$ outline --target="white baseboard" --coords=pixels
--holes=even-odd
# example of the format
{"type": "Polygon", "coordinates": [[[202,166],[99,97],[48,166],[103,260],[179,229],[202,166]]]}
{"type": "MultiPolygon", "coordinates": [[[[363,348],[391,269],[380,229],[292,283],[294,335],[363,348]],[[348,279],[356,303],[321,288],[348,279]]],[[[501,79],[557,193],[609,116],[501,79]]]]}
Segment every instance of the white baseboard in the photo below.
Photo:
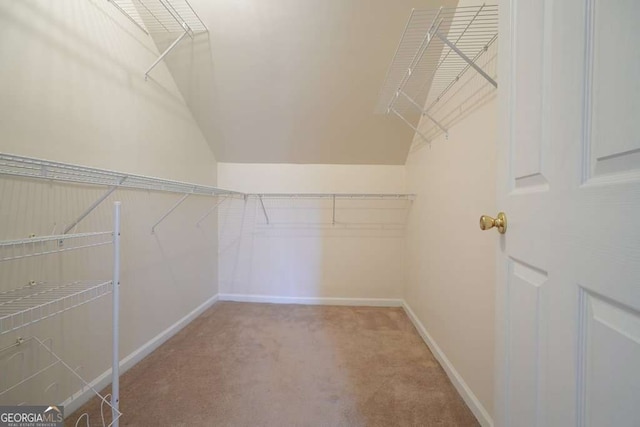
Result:
{"type": "MultiPolygon", "coordinates": [[[[140,361],[152,352],[182,329],[193,320],[218,301],[218,295],[215,295],[183,317],[124,358],[120,362],[120,373],[121,375],[140,361]]],[[[92,390],[88,389],[77,393],[72,396],[64,402],[65,413],[69,415],[78,409],[95,395],[92,390]]],[[[90,382],[91,387],[98,391],[111,384],[111,367],[109,369],[90,382]]]]}
{"type": "Polygon", "coordinates": [[[424,326],[407,303],[404,300],[402,306],[424,341],[443,368],[456,389],[482,426],[489,427],[493,427],[493,420],[487,411],[474,394],[437,344],[429,334],[424,326]]]}
{"type": "Polygon", "coordinates": [[[280,296],[258,295],[232,294],[219,294],[219,301],[226,301],[263,303],[286,304],[319,305],[356,306],[396,307],[402,307],[404,301],[400,299],[370,298],[347,298],[325,297],[290,297],[280,296]]]}

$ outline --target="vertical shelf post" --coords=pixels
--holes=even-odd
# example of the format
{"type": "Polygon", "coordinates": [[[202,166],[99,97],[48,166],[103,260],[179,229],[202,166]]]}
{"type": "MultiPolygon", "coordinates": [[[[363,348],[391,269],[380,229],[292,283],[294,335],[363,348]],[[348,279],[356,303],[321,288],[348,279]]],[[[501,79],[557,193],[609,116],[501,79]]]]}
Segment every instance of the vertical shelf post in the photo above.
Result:
{"type": "Polygon", "coordinates": [[[121,202],[117,201],[114,204],[114,213],[113,260],[114,269],[113,274],[112,294],[113,302],[113,312],[112,349],[113,353],[112,366],[112,397],[111,401],[112,411],[112,426],[119,427],[119,307],[120,260],[120,214],[121,202]]]}

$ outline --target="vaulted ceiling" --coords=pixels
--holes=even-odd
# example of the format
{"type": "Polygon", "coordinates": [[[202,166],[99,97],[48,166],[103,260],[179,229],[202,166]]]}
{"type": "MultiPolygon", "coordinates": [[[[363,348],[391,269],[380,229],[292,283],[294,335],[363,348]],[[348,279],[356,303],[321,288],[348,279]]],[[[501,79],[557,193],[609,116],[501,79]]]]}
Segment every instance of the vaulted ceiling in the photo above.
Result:
{"type": "MultiPolygon", "coordinates": [[[[412,8],[432,8],[456,6],[454,0],[191,0],[191,4],[210,31],[183,43],[167,57],[166,61],[175,80],[218,160],[224,162],[255,163],[394,164],[404,164],[414,132],[397,118],[373,113],[379,91],[412,8]]],[[[160,49],[166,48],[171,38],[155,39],[160,49]]]]}

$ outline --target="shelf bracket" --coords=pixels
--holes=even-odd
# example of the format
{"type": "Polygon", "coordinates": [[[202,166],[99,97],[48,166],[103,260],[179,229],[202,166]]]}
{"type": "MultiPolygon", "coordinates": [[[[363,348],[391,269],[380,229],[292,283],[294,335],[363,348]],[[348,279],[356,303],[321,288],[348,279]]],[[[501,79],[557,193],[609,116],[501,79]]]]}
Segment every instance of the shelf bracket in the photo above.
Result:
{"type": "Polygon", "coordinates": [[[498,86],[496,81],[492,78],[480,67],[472,60],[468,57],[465,54],[443,35],[439,32],[435,33],[439,39],[444,43],[452,50],[455,52],[466,62],[488,81],[496,88],[498,86]]]}
{"type": "Polygon", "coordinates": [[[205,219],[214,211],[224,202],[229,198],[229,194],[223,198],[223,199],[219,201],[196,222],[196,226],[199,227],[201,222],[205,219]]]}
{"type": "Polygon", "coordinates": [[[172,50],[183,40],[185,36],[189,35],[190,29],[184,22],[183,24],[184,32],[165,50],[147,70],[145,73],[145,81],[148,80],[149,74],[168,54],[172,50]]]}
{"type": "Polygon", "coordinates": [[[121,185],[122,185],[127,178],[127,176],[122,177],[118,184],[110,187],[105,193],[90,206],[74,221],[68,226],[64,230],[62,234],[67,234],[73,229],[87,216],[95,209],[115,191],[121,185]]]}
{"type": "Polygon", "coordinates": [[[336,223],[336,195],[334,194],[332,195],[333,205],[333,214],[332,225],[335,225],[336,223]]]}
{"type": "Polygon", "coordinates": [[[266,220],[267,225],[271,224],[270,223],[269,218],[266,211],[263,201],[262,195],[258,195],[259,199],[262,209],[264,215],[266,220]]]}
{"type": "Polygon", "coordinates": [[[448,138],[448,130],[445,128],[437,121],[426,111],[419,106],[414,100],[405,93],[402,91],[397,91],[401,94],[424,116],[426,117],[445,133],[445,134],[448,138]]]}
{"type": "Polygon", "coordinates": [[[182,198],[171,208],[153,225],[151,229],[151,233],[154,234],[155,232],[155,228],[167,217],[178,207],[192,194],[190,193],[185,193],[182,198]]]}
{"type": "Polygon", "coordinates": [[[392,107],[390,109],[391,113],[392,112],[396,115],[412,129],[426,142],[431,145],[431,141],[419,130],[414,126],[405,118],[397,111],[392,107]]]}

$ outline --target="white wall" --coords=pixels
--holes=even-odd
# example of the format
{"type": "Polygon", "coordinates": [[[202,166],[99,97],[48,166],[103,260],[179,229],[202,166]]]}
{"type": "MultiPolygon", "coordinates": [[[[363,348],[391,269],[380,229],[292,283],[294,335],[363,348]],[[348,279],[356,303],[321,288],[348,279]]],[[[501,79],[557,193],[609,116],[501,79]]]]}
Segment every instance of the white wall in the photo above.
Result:
{"type": "MultiPolygon", "coordinates": [[[[162,62],[154,71],[154,79],[144,82],[144,71],[158,56],[152,40],[131,23],[107,1],[73,0],[58,2],[35,1],[5,1],[0,3],[0,136],[0,151],[10,153],[212,185],[216,182],[216,160],[162,62]]],[[[191,197],[159,226],[155,235],[150,234],[150,226],[179,199],[180,195],[128,190],[118,191],[79,225],[78,232],[111,228],[111,201],[123,201],[122,270],[121,357],[128,355],[217,293],[217,220],[214,216],[197,229],[194,221],[215,202],[209,198],[191,197]]],[[[34,182],[3,177],[0,181],[0,239],[24,237],[31,233],[42,235],[59,232],[104,192],[104,188],[34,182]]],[[[110,297],[95,302],[20,331],[0,336],[0,347],[13,342],[18,335],[52,338],[54,347],[90,381],[109,367],[110,297]]],[[[52,257],[37,257],[25,262],[0,262],[0,291],[18,288],[30,280],[72,280],[110,277],[111,254],[107,248],[52,257]]],[[[0,378],[9,369],[0,365],[0,378]]],[[[68,391],[73,384],[65,382],[62,389],[68,391]]]]}
{"type": "MultiPolygon", "coordinates": [[[[263,199],[270,223],[267,224],[259,200],[251,196],[247,201],[240,199],[230,200],[221,205],[219,213],[219,271],[220,293],[249,296],[309,298],[400,299],[404,280],[404,221],[412,202],[402,200],[382,201],[338,200],[336,206],[336,225],[332,224],[332,199],[263,199]]],[[[405,170],[403,166],[305,165],[279,164],[231,164],[219,163],[218,168],[218,180],[221,186],[253,193],[305,192],[310,193],[404,193],[405,170]]]]}
{"type": "Polygon", "coordinates": [[[404,166],[387,165],[331,165],[309,164],[256,164],[218,163],[218,183],[220,187],[248,193],[294,193],[298,192],[317,193],[405,193],[406,175],[404,166]]]}
{"type": "MultiPolygon", "coordinates": [[[[425,105],[433,105],[429,111],[449,131],[448,139],[427,117],[421,120],[419,127],[432,141],[430,146],[417,135],[406,163],[408,191],[418,194],[409,218],[407,228],[407,279],[404,295],[405,301],[423,328],[432,347],[463,397],[481,423],[486,426],[492,424],[494,364],[494,315],[496,248],[497,236],[495,231],[481,232],[478,221],[481,214],[496,215],[496,181],[495,162],[497,135],[497,91],[479,74],[470,68],[447,93],[430,93],[425,105]]],[[[477,61],[477,65],[499,82],[497,71],[497,41],[477,61]]],[[[459,7],[481,5],[479,0],[460,0],[459,7]]]]}
{"type": "Polygon", "coordinates": [[[481,232],[478,225],[479,216],[483,214],[495,215],[496,211],[495,147],[497,132],[497,104],[494,91],[492,96],[465,113],[466,117],[450,127],[448,140],[442,135],[433,141],[430,148],[423,143],[409,155],[406,166],[408,191],[417,194],[407,227],[407,279],[404,296],[405,300],[461,380],[471,392],[467,401],[480,419],[489,419],[493,411],[493,380],[495,257],[496,235],[495,231],[481,232]]]}
{"type": "Polygon", "coordinates": [[[144,71],[159,56],[152,40],[107,2],[96,0],[73,0],[55,3],[44,0],[10,1],[0,3],[0,53],[3,64],[0,68],[2,151],[141,174],[209,184],[216,183],[215,159],[163,63],[154,69],[152,79],[144,81],[144,71]]]}

